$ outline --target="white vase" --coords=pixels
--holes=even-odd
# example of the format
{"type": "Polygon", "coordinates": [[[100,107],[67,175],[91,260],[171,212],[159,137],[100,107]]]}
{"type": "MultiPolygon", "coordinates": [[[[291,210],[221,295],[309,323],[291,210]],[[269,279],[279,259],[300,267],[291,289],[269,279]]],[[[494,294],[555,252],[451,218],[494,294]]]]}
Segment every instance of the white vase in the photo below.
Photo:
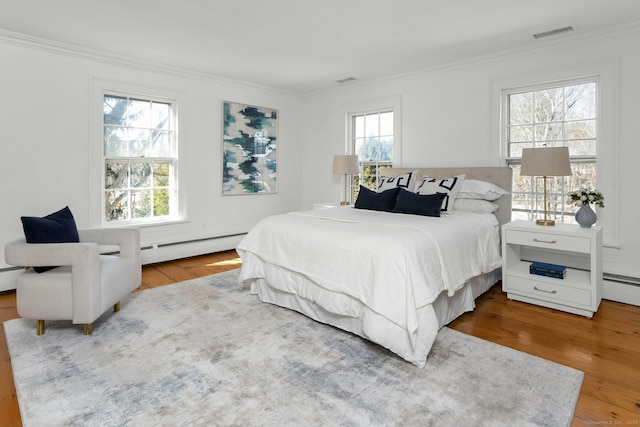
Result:
{"type": "Polygon", "coordinates": [[[590,228],[597,220],[597,216],[595,212],[591,208],[589,203],[587,203],[582,205],[576,213],[575,218],[579,225],[583,228],[590,228]]]}

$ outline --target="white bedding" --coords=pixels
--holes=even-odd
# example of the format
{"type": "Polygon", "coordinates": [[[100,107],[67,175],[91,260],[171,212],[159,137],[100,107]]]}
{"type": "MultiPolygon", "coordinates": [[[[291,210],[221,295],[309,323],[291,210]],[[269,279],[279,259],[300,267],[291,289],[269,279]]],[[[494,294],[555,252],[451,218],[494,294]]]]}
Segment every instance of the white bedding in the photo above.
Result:
{"type": "Polygon", "coordinates": [[[451,296],[472,277],[493,271],[501,265],[498,240],[497,221],[493,215],[458,212],[437,217],[426,217],[355,209],[349,207],[300,212],[266,218],[254,227],[237,248],[243,262],[240,278],[241,283],[264,279],[272,287],[280,291],[299,296],[333,314],[355,318],[361,322],[363,336],[388,348],[413,363],[423,365],[439,326],[431,305],[442,291],[451,296]],[[419,333],[418,327],[431,329],[419,333]]]}

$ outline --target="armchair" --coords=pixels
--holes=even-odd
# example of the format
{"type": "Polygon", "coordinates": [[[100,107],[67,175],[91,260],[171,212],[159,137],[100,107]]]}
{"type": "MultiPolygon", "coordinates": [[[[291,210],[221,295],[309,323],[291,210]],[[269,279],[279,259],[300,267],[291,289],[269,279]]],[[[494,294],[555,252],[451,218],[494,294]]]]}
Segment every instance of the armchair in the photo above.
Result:
{"type": "Polygon", "coordinates": [[[93,322],[112,306],[115,312],[120,309],[120,300],[138,287],[141,282],[141,269],[140,238],[138,229],[87,229],[78,231],[80,243],[27,243],[23,238],[5,245],[5,259],[8,264],[27,267],[17,280],[16,287],[17,310],[21,317],[36,320],[36,333],[40,335],[44,334],[44,320],[71,320],[73,324],[84,324],[84,335],[91,335],[93,322]],[[100,245],[119,245],[119,253],[115,255],[104,255],[100,253],[100,245]],[[32,267],[58,266],[44,273],[36,273],[32,267]]]}

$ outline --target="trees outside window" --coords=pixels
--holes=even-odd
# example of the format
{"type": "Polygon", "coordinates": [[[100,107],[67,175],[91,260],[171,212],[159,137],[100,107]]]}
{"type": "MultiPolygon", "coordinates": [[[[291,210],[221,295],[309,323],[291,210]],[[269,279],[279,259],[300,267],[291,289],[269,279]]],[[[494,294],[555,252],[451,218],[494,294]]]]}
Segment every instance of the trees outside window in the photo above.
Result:
{"type": "Polygon", "coordinates": [[[380,172],[384,169],[392,166],[394,150],[394,110],[387,110],[373,111],[362,113],[351,113],[350,118],[350,139],[352,152],[359,157],[360,173],[353,177],[352,184],[353,201],[357,198],[360,185],[375,191],[380,172]]]}
{"type": "Polygon", "coordinates": [[[103,202],[104,210],[103,223],[144,222],[171,219],[176,216],[177,198],[176,176],[177,156],[175,129],[174,105],[170,102],[110,94],[104,94],[103,99],[103,142],[104,176],[103,202]]]}
{"type": "Polygon", "coordinates": [[[544,210],[542,189],[540,178],[520,176],[521,157],[523,148],[568,146],[572,167],[572,177],[547,177],[547,210],[557,222],[575,223],[575,206],[566,204],[568,194],[579,188],[596,185],[596,170],[598,139],[598,82],[594,79],[561,82],[542,86],[520,88],[503,91],[503,105],[506,119],[503,131],[503,139],[506,143],[507,163],[514,171],[512,196],[513,200],[512,217],[516,219],[532,220],[539,217],[544,210]]]}

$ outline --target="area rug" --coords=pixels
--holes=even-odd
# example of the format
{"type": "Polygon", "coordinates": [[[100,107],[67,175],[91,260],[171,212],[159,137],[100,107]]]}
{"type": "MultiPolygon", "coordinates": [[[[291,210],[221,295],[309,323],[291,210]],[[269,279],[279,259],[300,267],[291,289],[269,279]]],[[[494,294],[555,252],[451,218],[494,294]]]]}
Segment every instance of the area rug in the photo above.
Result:
{"type": "Polygon", "coordinates": [[[310,320],[295,312],[264,303],[237,286],[237,270],[136,293],[123,301],[120,313],[107,313],[94,323],[93,335],[84,337],[82,327],[68,322],[47,322],[45,335],[36,337],[34,322],[18,318],[4,323],[24,426],[344,426],[457,426],[461,425],[522,426],[561,426],[570,424],[583,378],[582,372],[448,329],[441,329],[424,369],[406,362],[386,350],[359,337],[310,320]]]}

